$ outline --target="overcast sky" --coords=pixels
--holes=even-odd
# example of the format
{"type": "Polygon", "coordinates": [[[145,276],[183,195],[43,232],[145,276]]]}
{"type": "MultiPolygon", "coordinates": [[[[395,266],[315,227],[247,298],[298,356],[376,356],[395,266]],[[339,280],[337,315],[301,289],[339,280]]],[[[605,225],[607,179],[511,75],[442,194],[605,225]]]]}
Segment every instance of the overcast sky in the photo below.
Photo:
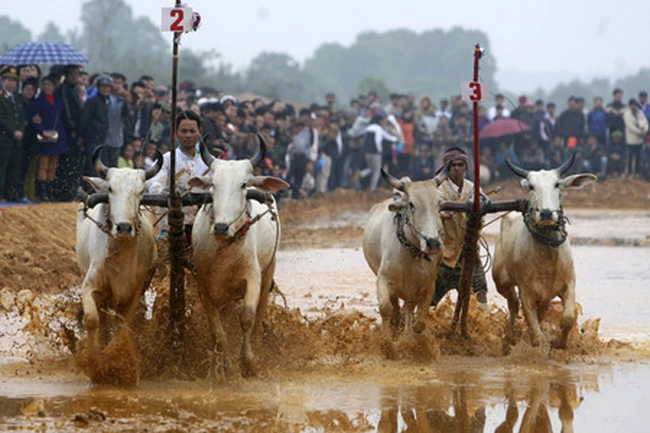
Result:
{"type": "MultiPolygon", "coordinates": [[[[359,32],[368,30],[383,31],[398,28],[407,28],[418,31],[439,27],[447,29],[457,25],[467,28],[477,28],[487,32],[500,71],[550,72],[587,77],[598,75],[617,77],[650,65],[646,47],[650,12],[650,0],[549,0],[538,2],[515,0],[470,1],[410,0],[390,1],[372,0],[331,0],[318,2],[305,0],[251,0],[245,1],[187,0],[190,6],[202,15],[203,25],[198,33],[186,35],[183,40],[184,46],[199,49],[215,49],[223,54],[225,60],[239,68],[243,67],[258,53],[265,50],[286,52],[303,62],[322,42],[338,42],[349,46],[359,32]]],[[[50,18],[64,30],[78,26],[82,0],[2,0],[0,12],[20,21],[38,35],[50,18]]],[[[127,0],[136,16],[146,15],[159,25],[162,6],[173,6],[173,0],[127,0]]],[[[471,61],[472,48],[468,46],[468,65],[471,61]]]]}

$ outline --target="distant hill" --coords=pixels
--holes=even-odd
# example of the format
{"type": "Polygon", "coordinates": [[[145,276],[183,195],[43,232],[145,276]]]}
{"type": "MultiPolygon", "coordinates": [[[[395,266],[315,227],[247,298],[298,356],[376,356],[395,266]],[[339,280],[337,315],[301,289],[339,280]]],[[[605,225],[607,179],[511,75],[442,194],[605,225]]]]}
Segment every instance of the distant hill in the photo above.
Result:
{"type": "Polygon", "coordinates": [[[589,74],[577,74],[571,71],[536,71],[532,72],[510,69],[497,69],[495,76],[499,88],[516,93],[531,93],[541,88],[548,92],[556,87],[559,83],[567,83],[577,79],[583,82],[589,82],[596,78],[600,78],[607,77],[607,74],[601,71],[597,71],[589,74]]]}

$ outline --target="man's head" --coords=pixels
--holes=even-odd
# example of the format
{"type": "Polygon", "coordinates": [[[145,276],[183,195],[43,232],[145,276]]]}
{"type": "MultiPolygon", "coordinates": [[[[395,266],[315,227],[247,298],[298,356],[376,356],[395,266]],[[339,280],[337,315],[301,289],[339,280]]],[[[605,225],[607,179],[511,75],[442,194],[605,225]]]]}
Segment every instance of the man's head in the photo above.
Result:
{"type": "Polygon", "coordinates": [[[448,176],[455,184],[459,186],[463,184],[469,161],[468,157],[465,151],[457,147],[453,147],[446,151],[443,156],[443,166],[448,167],[448,176]]]}
{"type": "Polygon", "coordinates": [[[336,99],[336,95],[332,92],[328,92],[326,95],[326,98],[325,98],[328,105],[331,106],[335,104],[336,99]]]}
{"type": "Polygon", "coordinates": [[[618,102],[622,102],[623,95],[623,91],[619,88],[616,88],[613,92],[613,96],[615,101],[618,102]]]}
{"type": "Polygon", "coordinates": [[[639,98],[639,103],[643,105],[647,105],[648,95],[646,91],[641,91],[638,96],[639,98]]]}
{"type": "MultiPolygon", "coordinates": [[[[65,79],[65,83],[73,85],[77,85],[80,81],[81,75],[81,67],[78,65],[66,65],[63,70],[63,72],[65,79]]],[[[84,84],[88,86],[88,83],[84,84]]]]}
{"type": "Polygon", "coordinates": [[[97,78],[96,84],[99,94],[105,97],[109,95],[113,88],[113,79],[108,75],[102,75],[97,78]]]}
{"type": "Polygon", "coordinates": [[[544,111],[544,101],[540,99],[538,99],[535,103],[535,111],[544,111]]]}
{"type": "Polygon", "coordinates": [[[503,105],[505,100],[505,99],[504,95],[499,93],[495,95],[495,105],[503,105]]]}
{"type": "Polygon", "coordinates": [[[622,132],[618,130],[616,130],[611,134],[611,138],[614,143],[618,144],[622,142],[624,137],[624,136],[622,132]]]}
{"type": "Polygon", "coordinates": [[[115,72],[111,74],[111,78],[113,79],[113,88],[112,93],[115,95],[121,94],[124,90],[124,86],[126,82],[126,77],[122,74],[118,72],[115,72]]]}
{"type": "Polygon", "coordinates": [[[546,106],[547,112],[551,114],[554,114],[556,108],[556,104],[552,102],[549,102],[546,106]]]}
{"type": "Polygon", "coordinates": [[[595,98],[594,99],[594,107],[595,109],[599,109],[602,108],[603,103],[603,99],[601,97],[597,97],[595,98]]]}
{"type": "Polygon", "coordinates": [[[635,113],[638,109],[639,107],[639,103],[633,98],[631,98],[628,103],[629,107],[631,110],[631,111],[635,113]]]}
{"type": "Polygon", "coordinates": [[[574,96],[570,96],[568,99],[568,106],[570,110],[575,110],[577,107],[577,100],[574,96]]]}
{"type": "Polygon", "coordinates": [[[525,109],[528,114],[532,114],[535,108],[535,104],[531,101],[526,101],[526,103],[524,105],[525,109]]]}
{"type": "Polygon", "coordinates": [[[176,118],[176,128],[178,133],[178,137],[181,148],[185,151],[193,153],[196,145],[199,141],[202,133],[202,121],[199,115],[191,111],[186,110],[179,113],[176,118]]]}
{"type": "Polygon", "coordinates": [[[26,79],[31,77],[36,78],[40,78],[41,72],[39,65],[24,65],[19,67],[19,78],[20,82],[24,83],[26,79]]]}
{"type": "Polygon", "coordinates": [[[0,75],[2,78],[3,88],[9,93],[13,93],[17,89],[19,76],[17,68],[12,66],[6,66],[0,71],[0,75]]]}

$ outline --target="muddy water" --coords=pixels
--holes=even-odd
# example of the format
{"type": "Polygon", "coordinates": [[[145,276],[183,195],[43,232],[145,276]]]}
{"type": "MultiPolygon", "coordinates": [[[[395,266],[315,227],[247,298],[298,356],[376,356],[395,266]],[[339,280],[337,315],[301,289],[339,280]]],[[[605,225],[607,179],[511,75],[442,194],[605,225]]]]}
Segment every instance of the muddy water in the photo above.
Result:
{"type": "MultiPolygon", "coordinates": [[[[445,354],[434,360],[387,361],[362,338],[345,339],[345,328],[335,335],[341,340],[341,350],[357,355],[333,361],[329,350],[309,361],[291,362],[263,371],[258,378],[245,380],[234,376],[229,384],[212,385],[203,379],[185,381],[144,379],[134,389],[92,385],[63,351],[64,363],[26,362],[35,346],[40,354],[46,349],[23,342],[22,327],[10,336],[3,325],[31,323],[23,310],[21,323],[11,319],[13,313],[0,313],[0,431],[76,431],[87,428],[102,431],[179,431],[310,432],[323,431],[358,432],[447,432],[562,431],[590,432],[605,431],[646,432],[650,421],[650,366],[647,355],[650,344],[650,248],[636,246],[650,233],[650,220],[644,212],[587,213],[572,218],[571,234],[581,230],[581,238],[598,240],[595,245],[579,245],[573,248],[578,279],[577,298],[582,307],[579,325],[600,317],[599,339],[634,343],[634,348],[618,343],[580,346],[579,351],[566,355],[555,352],[549,358],[522,344],[511,356],[485,355],[463,356],[445,354]],[[608,233],[603,229],[622,222],[629,231],[608,233]]],[[[297,308],[312,323],[334,317],[342,312],[358,311],[369,318],[378,318],[373,276],[365,264],[360,248],[325,248],[279,251],[276,279],[289,308],[297,308]]],[[[310,223],[314,230],[363,224],[363,214],[351,212],[310,223]]],[[[490,284],[489,302],[500,308],[504,305],[488,277],[490,284]]],[[[319,334],[325,347],[332,337],[331,327],[328,334],[319,334]]],[[[360,336],[372,339],[371,329],[364,329],[360,336]]],[[[473,321],[484,326],[495,326],[495,321],[473,321]]],[[[297,343],[287,338],[279,342],[287,347],[297,343]]],[[[282,353],[298,355],[300,346],[282,353]]],[[[481,329],[480,340],[491,329],[481,329]]],[[[371,326],[352,321],[350,326],[371,326]]],[[[301,322],[292,322],[290,326],[306,326],[301,322]]]]}

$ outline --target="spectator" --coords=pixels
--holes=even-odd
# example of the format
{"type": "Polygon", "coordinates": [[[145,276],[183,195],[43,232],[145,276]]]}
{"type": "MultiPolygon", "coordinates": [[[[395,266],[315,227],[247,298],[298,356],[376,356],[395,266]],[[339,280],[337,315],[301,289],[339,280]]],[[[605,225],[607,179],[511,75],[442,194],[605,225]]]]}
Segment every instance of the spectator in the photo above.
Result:
{"type": "MultiPolygon", "coordinates": [[[[454,137],[451,129],[448,124],[449,122],[448,117],[442,116],[433,134],[433,139],[432,154],[435,160],[435,167],[441,166],[442,162],[442,156],[445,150],[452,147],[454,142],[454,137]]],[[[430,147],[429,145],[424,147],[430,147]]]]}
{"type": "Polygon", "coordinates": [[[555,136],[552,142],[549,152],[547,156],[548,164],[548,169],[553,169],[559,167],[570,155],[570,151],[564,145],[563,139],[559,136],[555,136]]]}
{"type": "Polygon", "coordinates": [[[92,155],[95,149],[100,146],[105,144],[108,136],[109,124],[109,110],[110,102],[109,98],[113,85],[113,81],[111,77],[107,75],[103,75],[97,79],[97,86],[98,90],[97,95],[89,100],[83,108],[81,123],[79,131],[83,135],[86,158],[86,164],[85,173],[89,176],[97,176],[95,169],[92,165],[92,155]]]}
{"type": "Polygon", "coordinates": [[[624,111],[623,117],[625,126],[625,137],[627,148],[627,157],[626,172],[631,177],[640,178],[640,154],[645,135],[648,133],[648,122],[644,114],[639,108],[638,102],[634,99],[630,99],[627,107],[624,111]]]}
{"type": "Polygon", "coordinates": [[[21,183],[21,142],[23,138],[26,125],[25,114],[22,96],[16,92],[18,85],[18,70],[12,66],[5,66],[0,72],[3,87],[0,99],[0,204],[9,201],[17,201],[22,198],[21,183]]]}
{"type": "Polygon", "coordinates": [[[626,153],[626,147],[624,141],[624,137],[622,131],[614,131],[611,136],[611,140],[609,146],[608,153],[607,174],[616,177],[623,175],[625,173],[626,153]]]}
{"type": "Polygon", "coordinates": [[[605,145],[600,141],[598,137],[590,135],[587,140],[586,148],[584,152],[583,165],[585,171],[591,173],[598,175],[601,181],[606,178],[607,168],[607,157],[605,153],[605,145]]]}
{"type": "Polygon", "coordinates": [[[390,149],[398,142],[398,138],[388,133],[384,129],[388,121],[386,117],[381,115],[375,117],[366,130],[364,138],[364,152],[367,168],[362,175],[364,177],[370,174],[370,181],[367,189],[372,192],[376,190],[379,184],[380,172],[384,155],[390,154],[390,149]],[[388,144],[392,142],[392,146],[388,144]]]}
{"type": "Polygon", "coordinates": [[[311,197],[316,190],[316,182],[314,174],[315,174],[315,165],[313,161],[307,161],[305,168],[305,173],[302,179],[300,187],[300,198],[304,198],[311,197]]]}
{"type": "Polygon", "coordinates": [[[639,107],[646,117],[647,120],[650,124],[650,104],[648,104],[648,95],[646,91],[641,91],[639,94],[639,107]]]}
{"type": "Polygon", "coordinates": [[[568,109],[561,114],[557,122],[557,128],[556,133],[565,140],[565,145],[574,152],[576,147],[584,138],[585,126],[585,118],[578,106],[576,97],[571,96],[568,100],[568,109]]]}
{"type": "Polygon", "coordinates": [[[489,119],[493,121],[497,118],[510,118],[510,112],[505,106],[505,98],[503,94],[500,93],[495,95],[495,105],[489,109],[487,115],[489,119]],[[501,113],[500,111],[500,117],[497,117],[497,112],[500,106],[501,113]]]}
{"type": "Polygon", "coordinates": [[[498,176],[497,177],[502,179],[506,178],[513,177],[513,172],[506,166],[505,160],[507,159],[515,164],[519,165],[519,159],[517,155],[514,151],[512,147],[507,142],[502,140],[498,145],[498,149],[496,153],[497,172],[498,176]]]}
{"type": "Polygon", "coordinates": [[[398,156],[398,163],[399,169],[397,173],[399,177],[405,176],[409,174],[411,165],[411,161],[413,157],[415,149],[414,127],[413,122],[413,112],[411,107],[405,108],[401,118],[398,119],[403,135],[403,147],[398,156]]]}
{"type": "Polygon", "coordinates": [[[117,167],[120,168],[131,168],[131,169],[135,168],[134,159],[134,149],[132,144],[126,144],[121,150],[121,154],[119,158],[118,157],[118,162],[117,167]]]}
{"type": "Polygon", "coordinates": [[[532,139],[529,144],[524,150],[521,160],[522,168],[529,170],[540,170],[545,168],[546,163],[543,151],[539,145],[537,140],[532,139]]]}
{"type": "Polygon", "coordinates": [[[608,114],[608,127],[610,136],[615,131],[620,131],[624,133],[625,128],[625,124],[623,118],[623,114],[626,107],[625,106],[622,101],[623,94],[622,90],[617,88],[613,91],[613,95],[614,99],[607,107],[606,111],[608,114]]]}
{"type": "Polygon", "coordinates": [[[29,118],[29,110],[39,88],[39,82],[37,78],[31,77],[25,80],[22,89],[23,102],[25,117],[28,121],[21,144],[22,146],[22,157],[21,176],[22,185],[19,189],[23,196],[28,198],[21,201],[36,200],[35,187],[35,181],[38,168],[38,158],[35,158],[33,152],[36,139],[36,133],[32,124],[41,122],[40,117],[29,118]]]}
{"type": "Polygon", "coordinates": [[[37,133],[37,140],[34,146],[33,153],[39,157],[39,164],[36,185],[36,196],[43,201],[53,201],[54,197],[52,193],[53,183],[55,179],[60,155],[65,155],[68,151],[68,143],[64,119],[64,101],[55,96],[55,77],[47,76],[42,79],[42,92],[31,105],[29,118],[33,119],[37,115],[40,119],[40,123],[32,123],[34,129],[37,133]]]}
{"type": "Polygon", "coordinates": [[[422,146],[417,149],[415,157],[411,168],[412,178],[413,181],[419,181],[432,179],[434,174],[434,156],[430,147],[422,146]]]}
{"type": "Polygon", "coordinates": [[[440,110],[436,111],[435,112],[435,117],[439,118],[446,117],[450,120],[452,119],[452,112],[449,108],[449,103],[447,99],[441,99],[440,102],[440,110]]]}
{"type": "Polygon", "coordinates": [[[64,81],[55,92],[55,97],[63,103],[64,110],[63,114],[68,148],[67,153],[60,156],[52,192],[54,197],[58,201],[71,201],[75,199],[77,187],[81,186],[81,179],[84,169],[84,145],[81,128],[83,107],[83,102],[80,98],[77,87],[81,78],[80,65],[69,65],[64,68],[64,81]]]}
{"type": "Polygon", "coordinates": [[[602,146],[606,146],[607,140],[608,116],[603,107],[603,99],[597,96],[594,100],[594,107],[588,114],[587,120],[588,132],[591,137],[595,137],[602,146]]]}

